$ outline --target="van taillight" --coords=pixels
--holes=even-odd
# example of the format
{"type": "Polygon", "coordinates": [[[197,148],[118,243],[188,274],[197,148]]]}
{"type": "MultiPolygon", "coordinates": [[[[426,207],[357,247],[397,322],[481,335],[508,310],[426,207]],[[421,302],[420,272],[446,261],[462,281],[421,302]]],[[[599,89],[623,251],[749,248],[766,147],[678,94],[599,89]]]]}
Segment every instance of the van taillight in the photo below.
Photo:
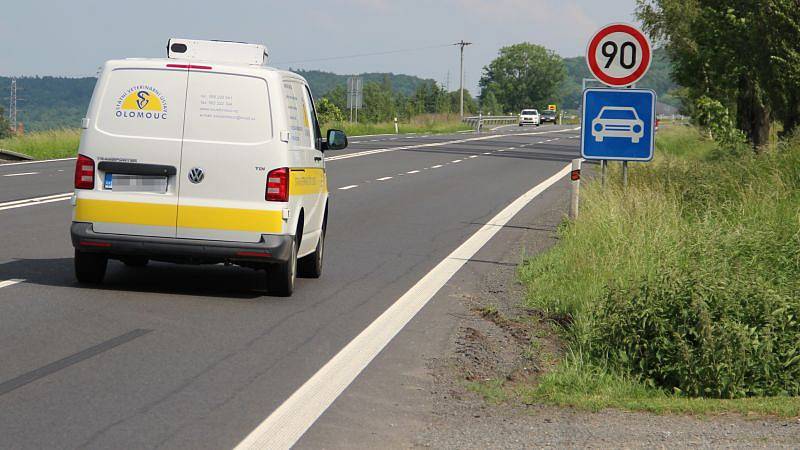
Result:
{"type": "Polygon", "coordinates": [[[266,201],[287,202],[289,197],[289,168],[279,168],[268,172],[267,178],[266,201]]]}
{"type": "Polygon", "coordinates": [[[95,165],[92,159],[83,155],[78,155],[75,171],[74,182],[75,189],[94,189],[95,169],[95,165]]]}

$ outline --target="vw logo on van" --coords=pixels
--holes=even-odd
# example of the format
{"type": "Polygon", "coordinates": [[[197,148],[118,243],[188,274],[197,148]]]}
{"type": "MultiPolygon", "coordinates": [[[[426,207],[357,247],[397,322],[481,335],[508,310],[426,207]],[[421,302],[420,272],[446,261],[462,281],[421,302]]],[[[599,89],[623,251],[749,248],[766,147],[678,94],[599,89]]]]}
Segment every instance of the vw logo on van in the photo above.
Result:
{"type": "Polygon", "coordinates": [[[203,180],[204,176],[204,172],[202,168],[196,167],[190,170],[188,174],[188,177],[191,183],[197,184],[201,182],[203,180]]]}

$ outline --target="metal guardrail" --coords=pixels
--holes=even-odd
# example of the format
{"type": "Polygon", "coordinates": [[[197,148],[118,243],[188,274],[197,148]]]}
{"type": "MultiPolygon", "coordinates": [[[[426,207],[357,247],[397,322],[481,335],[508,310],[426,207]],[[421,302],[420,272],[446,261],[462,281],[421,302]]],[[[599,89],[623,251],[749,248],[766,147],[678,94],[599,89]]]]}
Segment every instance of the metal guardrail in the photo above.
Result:
{"type": "Polygon", "coordinates": [[[10,150],[0,149],[0,160],[11,161],[18,161],[33,160],[34,158],[24,154],[16,152],[10,150]]]}
{"type": "Polygon", "coordinates": [[[479,123],[483,125],[495,124],[516,123],[519,121],[519,116],[515,115],[507,116],[484,116],[480,115],[478,116],[474,116],[464,117],[462,121],[471,125],[476,129],[479,123]]]}

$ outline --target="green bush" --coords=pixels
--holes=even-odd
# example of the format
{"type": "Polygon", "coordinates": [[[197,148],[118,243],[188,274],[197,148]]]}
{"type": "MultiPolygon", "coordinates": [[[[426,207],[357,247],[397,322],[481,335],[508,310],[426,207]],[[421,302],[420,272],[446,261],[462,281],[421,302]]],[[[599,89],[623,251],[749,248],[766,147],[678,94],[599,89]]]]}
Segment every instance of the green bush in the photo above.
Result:
{"type": "MultiPolygon", "coordinates": [[[[775,395],[800,395],[800,220],[800,137],[755,155],[750,152],[715,159],[705,148],[701,157],[689,157],[691,149],[660,149],[656,163],[634,166],[628,191],[614,184],[603,190],[594,182],[584,188],[580,220],[562,226],[559,245],[546,254],[526,262],[520,270],[520,277],[528,286],[528,306],[571,317],[566,334],[574,351],[595,366],[607,367],[654,387],[690,396],[729,398],[775,395]]],[[[677,129],[659,135],[659,142],[692,144],[704,146],[694,131],[677,129]]],[[[620,175],[612,171],[612,180],[620,175]]]]}

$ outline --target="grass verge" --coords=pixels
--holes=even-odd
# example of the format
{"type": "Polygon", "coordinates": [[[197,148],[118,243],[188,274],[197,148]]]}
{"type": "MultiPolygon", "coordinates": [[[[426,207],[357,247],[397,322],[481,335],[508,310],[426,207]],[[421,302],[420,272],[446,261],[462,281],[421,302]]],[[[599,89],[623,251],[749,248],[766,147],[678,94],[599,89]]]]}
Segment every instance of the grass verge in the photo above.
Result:
{"type": "Polygon", "coordinates": [[[611,407],[659,412],[706,413],[736,412],[741,414],[800,416],[800,295],[800,138],[779,143],[759,155],[724,151],[691,127],[665,127],[657,138],[657,160],[647,165],[633,165],[628,191],[613,185],[604,189],[590,181],[582,191],[581,218],[560,227],[560,243],[548,252],[525,262],[518,274],[527,287],[526,307],[569,318],[562,330],[571,350],[558,369],[544,376],[536,386],[524,386],[523,398],[596,410],[611,407]]]}
{"type": "MultiPolygon", "coordinates": [[[[38,160],[74,157],[77,152],[81,133],[79,129],[57,129],[53,130],[33,132],[23,135],[0,140],[0,149],[10,150],[30,156],[38,160]]],[[[403,122],[399,124],[400,133],[450,133],[458,131],[471,130],[470,126],[463,123],[456,117],[451,115],[421,115],[408,122],[403,122]]],[[[382,134],[394,134],[394,126],[393,122],[381,123],[354,123],[345,122],[341,123],[323,124],[323,132],[330,128],[343,129],[349,136],[354,137],[361,135],[382,134]]]]}
{"type": "MultiPolygon", "coordinates": [[[[473,129],[468,124],[462,123],[459,117],[454,115],[434,114],[425,114],[413,118],[409,121],[402,122],[398,123],[399,133],[450,133],[460,131],[465,131],[473,129]]],[[[395,133],[394,122],[374,123],[364,123],[336,122],[338,123],[323,124],[322,129],[323,133],[328,129],[342,129],[350,136],[372,135],[379,134],[391,134],[395,133]]]]}
{"type": "Polygon", "coordinates": [[[80,138],[80,129],[64,129],[32,132],[27,134],[4,139],[0,139],[0,149],[10,150],[30,156],[37,160],[63,158],[76,156],[80,138]]]}

